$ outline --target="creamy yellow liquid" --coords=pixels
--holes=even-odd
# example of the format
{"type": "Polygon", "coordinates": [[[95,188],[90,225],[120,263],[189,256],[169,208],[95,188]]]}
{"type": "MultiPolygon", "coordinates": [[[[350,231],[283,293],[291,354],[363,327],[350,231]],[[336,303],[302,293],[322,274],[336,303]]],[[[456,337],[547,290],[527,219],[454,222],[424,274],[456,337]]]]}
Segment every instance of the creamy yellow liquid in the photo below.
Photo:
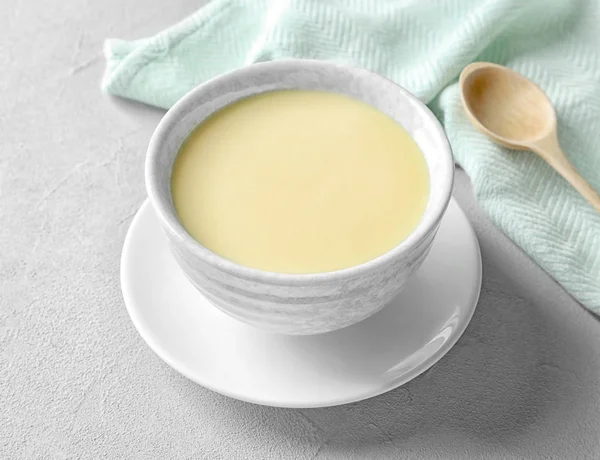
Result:
{"type": "Polygon", "coordinates": [[[295,90],[272,92],[248,98],[224,108],[199,126],[182,145],[172,171],[172,196],[179,218],[189,234],[211,251],[239,264],[273,272],[290,273],[312,273],[332,271],[358,265],[383,254],[397,245],[413,231],[423,215],[429,195],[429,177],[425,159],[413,139],[398,123],[370,106],[345,96],[324,92],[295,90]]]}

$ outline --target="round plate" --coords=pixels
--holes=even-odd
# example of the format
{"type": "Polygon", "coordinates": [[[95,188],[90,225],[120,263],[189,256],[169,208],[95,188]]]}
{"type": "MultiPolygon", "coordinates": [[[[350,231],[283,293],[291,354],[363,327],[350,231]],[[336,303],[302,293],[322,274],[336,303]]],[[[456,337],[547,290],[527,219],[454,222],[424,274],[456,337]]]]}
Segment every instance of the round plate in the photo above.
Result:
{"type": "Polygon", "coordinates": [[[121,262],[121,283],[126,306],[133,323],[144,340],[170,366],[193,381],[224,395],[258,404],[286,407],[322,407],[358,401],[391,390],[414,378],[438,361],[456,342],[465,329],[475,309],[481,285],[481,259],[477,239],[466,217],[456,202],[452,199],[427,259],[399,296],[380,312],[359,323],[344,329],[316,336],[287,336],[266,332],[235,320],[214,307],[191,285],[172,258],[149,202],[143,204],[133,221],[126,237],[121,262]]]}

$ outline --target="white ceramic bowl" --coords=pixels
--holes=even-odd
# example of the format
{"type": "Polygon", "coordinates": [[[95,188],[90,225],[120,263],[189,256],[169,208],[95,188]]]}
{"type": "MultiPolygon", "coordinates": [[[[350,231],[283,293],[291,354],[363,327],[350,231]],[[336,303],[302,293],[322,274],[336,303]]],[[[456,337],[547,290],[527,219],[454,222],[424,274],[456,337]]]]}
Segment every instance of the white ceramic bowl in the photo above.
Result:
{"type": "Polygon", "coordinates": [[[197,87],[186,95],[168,111],[158,126],[149,145],[146,162],[146,185],[149,197],[177,262],[194,286],[215,306],[235,318],[258,327],[279,333],[301,335],[322,333],[345,327],[360,321],[380,310],[399,292],[427,255],[451,196],[454,168],[452,154],[442,127],[426,106],[409,92],[387,79],[368,71],[327,62],[308,60],[283,60],[252,65],[220,76],[197,87]],[[215,254],[194,240],[179,222],[172,200],[170,189],[172,164],[182,143],[198,124],[223,107],[250,95],[281,89],[320,90],[345,94],[370,104],[394,119],[410,133],[424,154],[430,174],[430,195],[423,218],[411,235],[397,246],[383,255],[363,264],[334,272],[311,274],[287,274],[267,272],[240,265],[215,254]]]}

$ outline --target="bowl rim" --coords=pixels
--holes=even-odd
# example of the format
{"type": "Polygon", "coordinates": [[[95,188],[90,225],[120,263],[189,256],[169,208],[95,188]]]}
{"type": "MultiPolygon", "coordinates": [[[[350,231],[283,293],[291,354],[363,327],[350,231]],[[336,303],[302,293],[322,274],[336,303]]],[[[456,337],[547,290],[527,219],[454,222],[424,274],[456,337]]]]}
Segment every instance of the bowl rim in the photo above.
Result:
{"type": "Polygon", "coordinates": [[[356,278],[392,262],[401,255],[410,255],[436,229],[450,201],[454,182],[454,162],[450,144],[441,124],[430,109],[412,93],[391,80],[372,71],[350,65],[311,59],[284,59],[253,64],[222,74],[196,86],[175,103],[162,118],[152,136],[148,146],[145,164],[145,180],[148,197],[164,229],[181,244],[194,256],[220,271],[251,281],[268,282],[283,285],[302,285],[356,278]],[[195,99],[201,94],[226,80],[246,79],[252,76],[254,71],[265,70],[276,72],[292,71],[298,69],[333,70],[350,72],[358,78],[378,78],[392,84],[393,88],[403,97],[420,108],[423,117],[427,119],[427,128],[443,147],[440,152],[441,158],[439,176],[438,180],[442,198],[436,202],[410,235],[391,249],[377,257],[357,265],[335,271],[312,273],[285,273],[266,271],[236,263],[211,251],[193,238],[185,229],[177,217],[168,197],[161,191],[157,183],[164,143],[171,129],[193,109],[195,99]]]}

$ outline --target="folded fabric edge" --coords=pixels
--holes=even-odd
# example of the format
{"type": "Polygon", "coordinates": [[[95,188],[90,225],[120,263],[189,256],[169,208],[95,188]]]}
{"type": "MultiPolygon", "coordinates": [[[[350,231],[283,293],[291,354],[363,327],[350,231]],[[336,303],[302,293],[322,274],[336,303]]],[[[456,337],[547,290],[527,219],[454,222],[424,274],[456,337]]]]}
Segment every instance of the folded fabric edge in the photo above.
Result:
{"type": "MultiPolygon", "coordinates": [[[[495,226],[501,231],[535,263],[545,272],[572,297],[590,312],[600,316],[600,291],[595,285],[595,281],[589,273],[577,269],[580,279],[584,280],[579,282],[560,276],[561,267],[565,265],[572,267],[577,267],[579,262],[572,260],[574,249],[568,254],[559,255],[562,262],[553,261],[539,252],[528,248],[528,239],[514,230],[514,223],[521,220],[519,215],[507,216],[516,208],[494,202],[492,196],[485,191],[487,185],[485,181],[473,181],[468,168],[464,170],[471,180],[474,192],[480,207],[495,226]]],[[[535,214],[542,214],[547,211],[541,203],[531,200],[528,205],[535,214]]],[[[582,205],[588,206],[580,196],[582,205]]]]}
{"type": "MultiPolygon", "coordinates": [[[[231,7],[228,2],[213,1],[202,7],[191,15],[172,26],[152,36],[137,40],[129,41],[118,39],[106,39],[102,48],[106,59],[106,66],[101,85],[102,91],[115,95],[131,99],[140,100],[128,91],[129,84],[136,75],[147,65],[163,54],[162,52],[176,46],[183,40],[203,27],[207,21],[212,22],[218,20],[228,13],[231,7]]],[[[141,102],[152,103],[143,100],[141,102]]]]}
{"type": "Polygon", "coordinates": [[[101,85],[103,91],[113,93],[115,77],[118,74],[117,69],[120,64],[135,48],[135,43],[119,39],[106,39],[103,46],[103,51],[106,61],[106,66],[101,85]]]}

